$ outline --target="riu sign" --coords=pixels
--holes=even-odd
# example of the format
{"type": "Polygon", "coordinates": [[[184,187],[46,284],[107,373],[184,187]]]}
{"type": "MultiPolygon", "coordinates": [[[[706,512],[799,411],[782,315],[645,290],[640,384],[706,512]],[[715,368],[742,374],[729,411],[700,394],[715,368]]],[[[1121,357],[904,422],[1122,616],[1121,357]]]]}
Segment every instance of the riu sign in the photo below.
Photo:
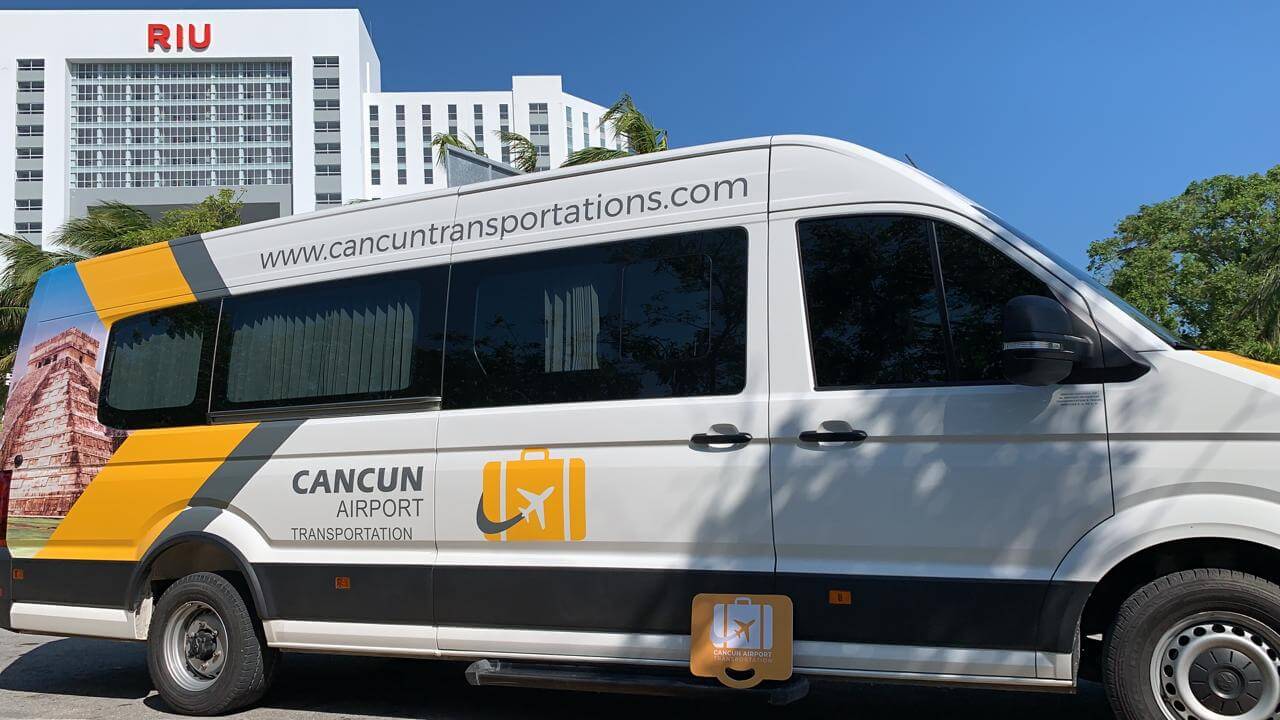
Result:
{"type": "Polygon", "coordinates": [[[163,23],[150,23],[147,27],[147,52],[153,52],[158,48],[163,51],[190,49],[196,51],[204,50],[209,47],[211,36],[210,23],[203,24],[203,34],[198,33],[198,26],[194,24],[175,24],[171,26],[163,23]]]}

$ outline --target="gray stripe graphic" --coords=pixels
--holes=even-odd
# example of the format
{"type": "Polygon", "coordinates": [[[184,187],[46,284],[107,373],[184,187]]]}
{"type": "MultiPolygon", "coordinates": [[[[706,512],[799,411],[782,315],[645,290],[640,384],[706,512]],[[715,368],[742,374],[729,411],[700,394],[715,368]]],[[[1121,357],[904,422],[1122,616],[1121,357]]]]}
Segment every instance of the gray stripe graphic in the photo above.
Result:
{"type": "Polygon", "coordinates": [[[281,420],[261,423],[251,431],[232,451],[227,458],[210,476],[195,494],[190,503],[193,506],[210,506],[218,508],[225,508],[289,437],[303,424],[304,420],[281,420]]]}
{"type": "Polygon", "coordinates": [[[182,274],[198,300],[216,299],[229,295],[226,285],[216,266],[213,262],[201,235],[197,234],[171,240],[169,244],[182,274]]]}
{"type": "Polygon", "coordinates": [[[247,434],[196,492],[186,508],[176,516],[149,547],[148,552],[180,534],[205,530],[282,445],[304,421],[299,419],[261,423],[247,434]]]}

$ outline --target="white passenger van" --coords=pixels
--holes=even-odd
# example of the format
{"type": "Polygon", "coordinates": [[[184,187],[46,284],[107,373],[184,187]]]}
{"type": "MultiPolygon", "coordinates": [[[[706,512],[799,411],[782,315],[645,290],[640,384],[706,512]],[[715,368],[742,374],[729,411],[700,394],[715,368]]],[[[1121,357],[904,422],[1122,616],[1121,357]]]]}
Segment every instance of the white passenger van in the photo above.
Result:
{"type": "Polygon", "coordinates": [[[1190,347],[996,216],[917,170],[852,144],[814,137],[780,136],[703,146],[262,222],[82,262],[47,273],[39,283],[18,352],[0,449],[8,512],[0,623],[15,631],[145,640],[154,682],[167,703],[187,714],[216,714],[256,701],[269,687],[279,650],[472,659],[494,672],[536,664],[544,676],[589,665],[602,679],[649,667],[689,675],[692,600],[706,592],[743,598],[724,619],[762,593],[791,599],[794,675],[1071,691],[1081,677],[1101,677],[1121,718],[1273,718],[1280,701],[1280,368],[1190,347]]]}

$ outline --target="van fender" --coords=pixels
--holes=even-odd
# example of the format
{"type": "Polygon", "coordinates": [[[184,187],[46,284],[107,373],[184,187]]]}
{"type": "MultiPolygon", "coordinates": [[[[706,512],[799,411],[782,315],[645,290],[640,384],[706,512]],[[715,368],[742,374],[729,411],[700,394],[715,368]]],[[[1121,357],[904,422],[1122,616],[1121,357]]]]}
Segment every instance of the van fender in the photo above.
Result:
{"type": "Polygon", "coordinates": [[[1144,550],[1173,541],[1196,539],[1221,539],[1245,541],[1280,550],[1280,494],[1259,488],[1225,483],[1196,483],[1197,488],[1166,487],[1153,490],[1153,494],[1176,490],[1180,494],[1127,503],[1120,501],[1115,514],[1092,529],[1073,546],[1054,573],[1054,581],[1097,583],[1111,570],[1128,558],[1144,550]]]}
{"type": "MultiPolygon", "coordinates": [[[[224,551],[233,559],[239,571],[246,581],[252,599],[260,617],[264,619],[269,616],[269,609],[265,601],[266,596],[252,565],[237,544],[220,533],[230,520],[236,525],[247,525],[230,513],[218,508],[203,506],[188,508],[178,515],[151,545],[136,564],[129,582],[126,608],[133,613],[139,613],[144,602],[144,584],[149,576],[157,559],[168,550],[185,543],[195,543],[215,546],[224,551]],[[215,520],[220,527],[217,532],[209,527],[215,520]]],[[[256,531],[246,528],[259,541],[263,541],[256,531]]]]}

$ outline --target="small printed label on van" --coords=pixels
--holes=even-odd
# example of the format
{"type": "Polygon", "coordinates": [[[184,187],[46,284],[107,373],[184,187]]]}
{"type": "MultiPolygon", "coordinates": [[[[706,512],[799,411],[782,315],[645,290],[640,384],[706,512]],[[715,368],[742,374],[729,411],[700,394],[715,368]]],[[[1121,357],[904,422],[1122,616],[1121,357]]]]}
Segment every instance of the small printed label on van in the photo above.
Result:
{"type": "Polygon", "coordinates": [[[1089,407],[1100,405],[1102,401],[1102,394],[1097,391],[1068,391],[1057,394],[1057,405],[1064,407],[1080,406],[1089,407]]]}

